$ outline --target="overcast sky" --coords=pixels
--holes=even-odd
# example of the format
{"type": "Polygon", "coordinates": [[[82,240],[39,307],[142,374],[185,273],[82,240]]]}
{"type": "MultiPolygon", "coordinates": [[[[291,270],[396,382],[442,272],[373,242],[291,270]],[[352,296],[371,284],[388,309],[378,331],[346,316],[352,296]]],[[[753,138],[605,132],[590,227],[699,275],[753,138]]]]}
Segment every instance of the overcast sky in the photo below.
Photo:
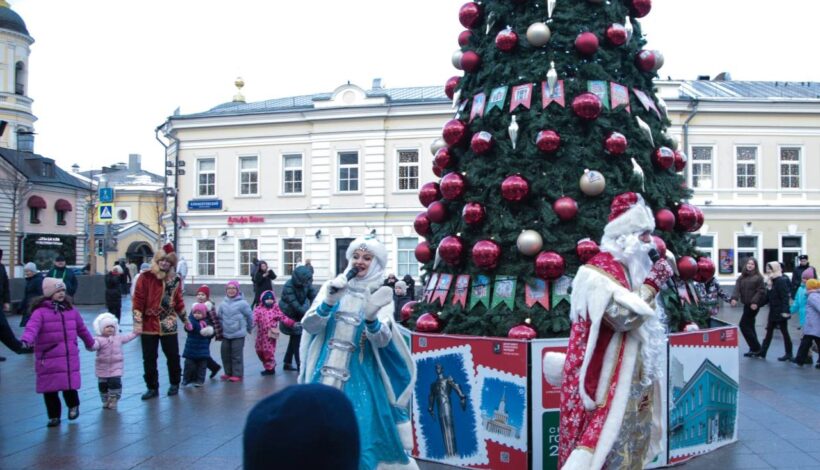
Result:
{"type": "MultiPolygon", "coordinates": [[[[24,19],[35,42],[31,53],[29,94],[34,100],[36,152],[53,158],[66,170],[75,162],[85,170],[126,160],[129,153],[142,153],[144,168],[161,173],[163,149],[154,139],[154,129],[179,106],[183,113],[199,112],[232,99],[234,79],[241,74],[247,84],[243,92],[249,102],[294,95],[327,92],[348,81],[369,89],[373,78],[380,77],[386,87],[441,85],[457,72],[449,63],[461,28],[456,14],[465,0],[350,0],[346,1],[230,0],[9,0],[13,7],[24,19]]],[[[808,0],[655,0],[653,10],[642,22],[651,48],[662,50],[666,60],[660,76],[687,79],[729,71],[735,80],[820,81],[820,61],[816,61],[816,32],[820,1],[808,0]]]]}

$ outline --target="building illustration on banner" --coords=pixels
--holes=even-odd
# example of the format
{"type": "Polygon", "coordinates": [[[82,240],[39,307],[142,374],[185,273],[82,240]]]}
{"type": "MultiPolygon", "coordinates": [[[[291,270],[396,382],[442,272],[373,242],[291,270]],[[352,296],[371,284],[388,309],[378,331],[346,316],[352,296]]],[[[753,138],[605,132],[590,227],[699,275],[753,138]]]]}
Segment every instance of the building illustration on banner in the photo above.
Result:
{"type": "Polygon", "coordinates": [[[520,434],[517,428],[509,424],[509,415],[506,411],[506,389],[504,389],[502,396],[497,408],[492,413],[492,415],[482,414],[483,427],[489,432],[494,433],[506,437],[519,437],[520,434]]]}

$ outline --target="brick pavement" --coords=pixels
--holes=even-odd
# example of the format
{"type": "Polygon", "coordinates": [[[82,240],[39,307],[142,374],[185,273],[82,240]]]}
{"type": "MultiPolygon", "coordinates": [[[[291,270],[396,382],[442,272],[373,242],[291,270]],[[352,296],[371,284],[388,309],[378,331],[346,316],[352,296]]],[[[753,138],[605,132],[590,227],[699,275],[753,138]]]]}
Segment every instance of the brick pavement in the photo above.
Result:
{"type": "MultiPolygon", "coordinates": [[[[161,398],[142,403],[138,396],[145,390],[141,375],[141,354],[138,340],[125,345],[126,365],[123,397],[116,412],[103,410],[99,401],[94,374],[94,353],[81,354],[83,378],[81,417],[71,423],[64,418],[59,428],[47,429],[45,410],[41,397],[34,392],[33,356],[16,356],[7,351],[0,351],[7,359],[0,367],[0,469],[51,469],[72,468],[95,469],[163,469],[194,465],[199,469],[241,468],[241,436],[246,414],[253,405],[266,396],[296,382],[295,372],[281,372],[281,361],[287,341],[282,341],[277,350],[277,374],[272,377],[260,377],[261,368],[249,337],[245,349],[246,377],[242,384],[224,383],[212,379],[202,389],[183,389],[178,397],[165,397],[167,381],[160,358],[161,398]]],[[[773,359],[782,353],[782,341],[776,338],[767,361],[741,358],[741,389],[739,423],[739,442],[690,462],[684,467],[696,469],[737,469],[782,468],[820,469],[820,403],[817,393],[820,388],[820,370],[780,363],[773,359]]],[[[103,307],[81,309],[88,324],[103,307]]],[[[737,322],[739,310],[726,308],[722,316],[729,321],[737,322]]],[[[451,468],[447,466],[420,462],[421,469],[432,470],[451,468]]],[[[19,317],[11,317],[11,322],[19,334],[19,317]]],[[[218,345],[212,344],[212,354],[218,359],[218,345]]],[[[124,329],[130,332],[130,319],[125,318],[124,329]]],[[[799,339],[799,332],[793,329],[793,339],[799,339]]],[[[762,319],[757,330],[762,334],[762,319]]]]}

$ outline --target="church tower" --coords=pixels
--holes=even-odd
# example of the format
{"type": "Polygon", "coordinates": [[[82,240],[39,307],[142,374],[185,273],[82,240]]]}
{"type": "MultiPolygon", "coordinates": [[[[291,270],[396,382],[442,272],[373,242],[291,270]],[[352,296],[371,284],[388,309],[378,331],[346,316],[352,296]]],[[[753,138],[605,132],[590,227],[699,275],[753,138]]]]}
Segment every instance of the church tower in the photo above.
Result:
{"type": "Polygon", "coordinates": [[[28,95],[30,46],[34,43],[34,39],[30,36],[24,21],[11,7],[6,0],[0,0],[0,126],[2,133],[0,137],[0,147],[16,149],[22,151],[33,151],[33,125],[36,119],[32,112],[32,100],[28,95]]]}

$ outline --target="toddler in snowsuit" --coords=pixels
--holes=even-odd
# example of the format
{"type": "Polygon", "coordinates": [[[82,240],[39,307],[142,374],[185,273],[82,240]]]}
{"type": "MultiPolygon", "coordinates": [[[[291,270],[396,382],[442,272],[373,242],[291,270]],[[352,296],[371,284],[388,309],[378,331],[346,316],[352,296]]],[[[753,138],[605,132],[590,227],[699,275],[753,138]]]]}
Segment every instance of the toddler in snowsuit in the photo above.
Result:
{"type": "Polygon", "coordinates": [[[275,353],[277,340],[280,332],[279,327],[280,321],[291,328],[297,323],[283,314],[277,304],[273,291],[267,290],[260,295],[259,303],[253,312],[254,318],[254,322],[257,327],[257,333],[255,345],[256,352],[264,368],[260,375],[274,375],[275,371],[275,353]]]}
{"type": "Polygon", "coordinates": [[[214,330],[213,326],[209,325],[206,319],[208,314],[206,305],[202,303],[196,303],[192,308],[189,319],[189,324],[185,326],[188,331],[186,342],[183,354],[185,359],[182,383],[183,386],[191,384],[195,387],[201,387],[204,383],[207,366],[210,358],[210,339],[214,334],[214,330]]]}
{"type": "Polygon", "coordinates": [[[226,284],[226,296],[217,309],[217,315],[222,328],[222,337],[221,354],[225,373],[220,378],[232,382],[241,382],[244,370],[243,352],[245,336],[252,331],[253,323],[253,316],[250,306],[244,298],[241,292],[237,281],[233,280],[226,284]]]}
{"type": "Polygon", "coordinates": [[[124,357],[122,349],[122,345],[131,341],[139,335],[133,332],[129,334],[118,335],[119,326],[116,316],[110,313],[102,313],[93,321],[93,329],[96,336],[93,348],[97,352],[95,364],[95,370],[98,381],[98,386],[104,409],[116,410],[118,402],[122,394],[122,379],[124,364],[124,357]]]}
{"type": "MultiPolygon", "coordinates": [[[[204,304],[206,306],[208,313],[207,321],[214,327],[214,335],[213,337],[215,341],[222,341],[222,330],[221,325],[217,316],[215,304],[210,299],[210,288],[206,285],[202,285],[198,290],[196,296],[196,302],[204,304]]],[[[207,368],[211,371],[210,378],[214,378],[222,367],[209,355],[207,363],[207,368]]]]}

